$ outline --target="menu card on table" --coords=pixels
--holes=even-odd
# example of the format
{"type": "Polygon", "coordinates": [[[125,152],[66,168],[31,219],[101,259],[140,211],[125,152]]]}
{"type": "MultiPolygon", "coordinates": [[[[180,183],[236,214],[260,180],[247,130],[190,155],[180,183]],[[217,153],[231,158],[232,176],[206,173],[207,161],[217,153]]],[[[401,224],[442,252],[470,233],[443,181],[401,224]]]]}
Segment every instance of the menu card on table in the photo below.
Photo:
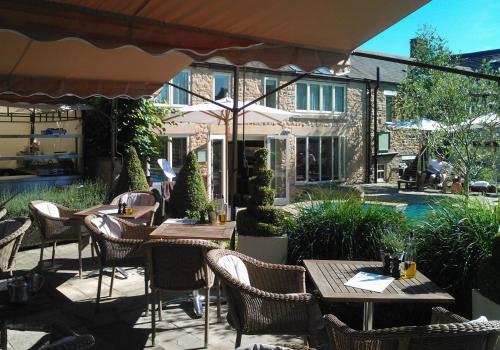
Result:
{"type": "Polygon", "coordinates": [[[394,279],[393,277],[376,274],[372,273],[364,272],[360,272],[350,279],[343,284],[350,287],[352,287],[381,293],[394,279]]]}

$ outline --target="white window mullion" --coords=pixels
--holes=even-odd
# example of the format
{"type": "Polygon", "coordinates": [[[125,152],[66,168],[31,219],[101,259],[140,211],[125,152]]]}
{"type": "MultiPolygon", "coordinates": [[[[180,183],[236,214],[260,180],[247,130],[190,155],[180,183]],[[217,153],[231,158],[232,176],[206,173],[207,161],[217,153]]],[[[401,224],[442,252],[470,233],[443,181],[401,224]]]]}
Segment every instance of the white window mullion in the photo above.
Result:
{"type": "Polygon", "coordinates": [[[309,137],[306,137],[306,155],[305,153],[306,161],[306,168],[305,181],[308,182],[309,182],[309,176],[308,178],[309,170],[309,137]]]}
{"type": "MultiPolygon", "coordinates": [[[[323,112],[323,86],[321,83],[319,86],[319,92],[320,96],[319,101],[319,111],[322,112],[323,112]]],[[[320,141],[321,143],[321,139],[320,137],[320,141]]],[[[321,180],[321,177],[320,178],[321,180]]]]}
{"type": "Polygon", "coordinates": [[[305,85],[307,86],[307,93],[306,97],[307,105],[307,109],[309,112],[310,108],[310,84],[305,85]]]}
{"type": "Polygon", "coordinates": [[[318,170],[319,176],[319,181],[322,181],[322,152],[321,137],[319,137],[319,152],[318,156],[319,160],[318,165],[319,163],[319,172],[318,170]]]}

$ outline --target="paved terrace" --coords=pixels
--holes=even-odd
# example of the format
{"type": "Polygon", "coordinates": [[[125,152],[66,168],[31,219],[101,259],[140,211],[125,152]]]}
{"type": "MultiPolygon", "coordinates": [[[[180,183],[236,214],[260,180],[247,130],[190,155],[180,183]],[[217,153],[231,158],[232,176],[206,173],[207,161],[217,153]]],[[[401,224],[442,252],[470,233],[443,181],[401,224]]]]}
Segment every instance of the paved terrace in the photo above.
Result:
{"type": "MultiPolygon", "coordinates": [[[[54,270],[49,268],[51,248],[45,250],[45,266],[44,275],[46,280],[42,290],[32,297],[27,306],[9,306],[8,314],[12,311],[15,315],[8,324],[8,349],[24,350],[29,349],[50,331],[50,325],[55,321],[60,322],[80,334],[92,334],[96,339],[96,349],[118,350],[133,349],[203,349],[204,331],[204,318],[199,319],[195,317],[189,302],[164,306],[163,321],[157,321],[156,347],[151,347],[151,317],[145,317],[143,269],[128,269],[129,279],[121,279],[116,275],[112,298],[104,297],[101,302],[101,310],[97,315],[94,311],[94,304],[97,288],[97,276],[91,277],[88,272],[97,267],[90,257],[90,247],[84,249],[84,275],[79,280],[78,270],[77,247],[75,243],[57,246],[54,270]]],[[[215,303],[211,309],[210,320],[209,349],[233,349],[237,333],[229,327],[225,318],[227,307],[223,304],[223,323],[217,323],[215,303]]],[[[17,268],[16,275],[24,275],[36,268],[39,257],[39,249],[21,251],[17,256],[17,268]]],[[[254,343],[280,344],[287,343],[304,344],[300,338],[288,336],[242,336],[242,346],[254,343]]],[[[107,296],[110,280],[109,274],[103,278],[103,296],[107,296]]],[[[6,304],[8,299],[7,291],[0,291],[0,305],[6,304]]],[[[174,299],[188,294],[164,294],[163,300],[174,299]]],[[[0,319],[5,318],[4,310],[0,310],[0,319]]]]}

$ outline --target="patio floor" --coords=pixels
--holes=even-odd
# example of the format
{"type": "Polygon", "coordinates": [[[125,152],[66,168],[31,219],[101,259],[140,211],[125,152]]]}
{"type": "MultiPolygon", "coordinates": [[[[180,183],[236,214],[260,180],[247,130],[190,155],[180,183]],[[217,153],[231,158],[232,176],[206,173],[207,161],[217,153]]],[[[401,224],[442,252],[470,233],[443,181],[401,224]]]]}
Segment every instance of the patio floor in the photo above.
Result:
{"type": "MultiPolygon", "coordinates": [[[[9,306],[0,310],[2,319],[8,319],[8,349],[28,349],[50,330],[50,325],[56,321],[65,325],[80,334],[92,334],[96,339],[96,349],[198,349],[203,347],[204,331],[204,318],[199,319],[194,316],[191,303],[186,302],[164,306],[163,320],[157,323],[156,347],[151,347],[151,318],[144,315],[145,307],[143,273],[142,269],[129,269],[129,279],[115,278],[112,298],[107,297],[109,289],[110,275],[103,278],[103,298],[100,312],[96,314],[94,310],[97,285],[97,276],[91,278],[88,273],[97,266],[93,264],[88,246],[84,251],[84,276],[79,280],[77,270],[77,244],[65,244],[57,247],[55,265],[54,269],[49,268],[50,249],[46,249],[44,274],[45,280],[42,290],[32,297],[26,306],[9,306]]],[[[226,305],[222,304],[223,322],[217,323],[216,310],[215,305],[211,305],[209,343],[209,349],[234,349],[236,332],[230,328],[225,319],[226,305]]],[[[16,275],[26,275],[36,267],[39,257],[39,248],[18,252],[16,275]]],[[[303,344],[301,338],[284,336],[244,336],[242,338],[242,346],[254,343],[280,344],[287,343],[303,344]]],[[[184,293],[170,293],[163,296],[163,301],[188,295],[184,293]]],[[[0,291],[0,305],[7,303],[7,291],[0,291]]]]}

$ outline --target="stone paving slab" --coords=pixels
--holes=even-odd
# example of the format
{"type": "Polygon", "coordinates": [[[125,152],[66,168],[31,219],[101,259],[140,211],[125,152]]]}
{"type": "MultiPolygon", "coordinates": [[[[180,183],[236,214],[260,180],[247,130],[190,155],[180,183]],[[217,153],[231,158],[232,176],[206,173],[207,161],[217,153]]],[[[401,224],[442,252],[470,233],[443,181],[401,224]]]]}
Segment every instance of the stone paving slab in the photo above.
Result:
{"type": "MultiPolygon", "coordinates": [[[[116,350],[131,349],[202,349],[204,341],[204,318],[194,318],[191,303],[187,302],[166,305],[166,301],[186,296],[188,293],[168,293],[163,295],[164,305],[161,322],[157,320],[156,347],[151,347],[151,316],[145,317],[144,277],[142,269],[126,269],[130,276],[126,279],[115,277],[113,297],[108,297],[110,278],[109,274],[104,276],[102,287],[101,312],[95,314],[95,300],[98,276],[89,277],[89,273],[98,266],[90,257],[90,249],[86,248],[83,253],[84,258],[84,273],[81,280],[78,276],[78,267],[76,243],[57,246],[54,268],[50,265],[51,249],[46,249],[43,273],[46,278],[42,293],[31,300],[41,300],[49,305],[33,305],[34,312],[8,323],[8,335],[9,349],[22,350],[28,349],[50,331],[50,325],[57,321],[82,334],[91,333],[96,339],[96,349],[116,350]]],[[[236,333],[226,322],[227,305],[222,306],[223,322],[217,323],[216,304],[210,305],[209,349],[234,349],[236,333]]],[[[19,252],[17,259],[17,268],[16,275],[24,275],[37,268],[39,256],[39,248],[19,252]]],[[[293,343],[302,344],[302,339],[291,336],[244,336],[242,340],[242,346],[254,343],[293,343]]]]}

